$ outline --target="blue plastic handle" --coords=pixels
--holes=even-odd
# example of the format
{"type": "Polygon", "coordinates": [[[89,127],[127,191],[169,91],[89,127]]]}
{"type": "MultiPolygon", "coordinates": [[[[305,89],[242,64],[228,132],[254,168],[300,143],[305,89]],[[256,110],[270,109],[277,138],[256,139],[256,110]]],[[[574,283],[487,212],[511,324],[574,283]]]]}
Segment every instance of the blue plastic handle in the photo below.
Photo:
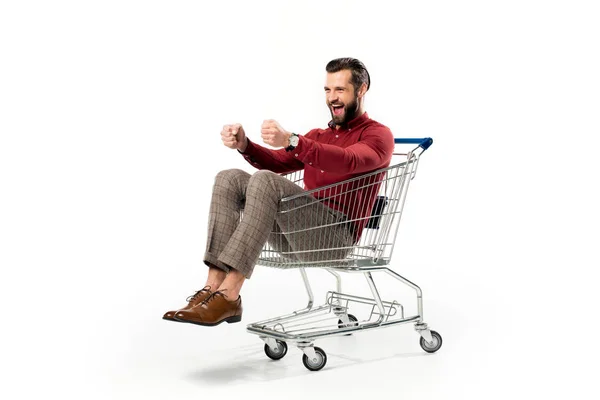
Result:
{"type": "Polygon", "coordinates": [[[397,144],[418,144],[423,150],[424,151],[428,149],[431,145],[433,143],[433,139],[431,138],[395,138],[394,141],[397,144]]]}

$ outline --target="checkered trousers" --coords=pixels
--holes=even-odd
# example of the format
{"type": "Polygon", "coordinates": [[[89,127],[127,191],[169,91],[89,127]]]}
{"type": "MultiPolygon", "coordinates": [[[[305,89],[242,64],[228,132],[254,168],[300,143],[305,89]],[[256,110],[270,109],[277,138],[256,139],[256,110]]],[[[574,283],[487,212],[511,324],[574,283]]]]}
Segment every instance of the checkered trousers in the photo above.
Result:
{"type": "Polygon", "coordinates": [[[310,195],[303,196],[285,205],[293,210],[282,210],[280,199],[302,193],[303,189],[286,178],[267,170],[260,170],[252,175],[239,169],[231,169],[219,172],[215,178],[210,209],[206,250],[204,258],[205,264],[215,266],[228,272],[231,267],[250,278],[261,251],[267,240],[273,249],[289,254],[297,254],[298,259],[307,261],[323,257],[342,258],[347,255],[354,240],[352,232],[342,223],[346,218],[343,214],[315,201],[310,195]],[[325,226],[317,231],[308,228],[307,224],[314,226],[325,226]],[[321,251],[311,251],[320,248],[341,250],[321,251]]]}

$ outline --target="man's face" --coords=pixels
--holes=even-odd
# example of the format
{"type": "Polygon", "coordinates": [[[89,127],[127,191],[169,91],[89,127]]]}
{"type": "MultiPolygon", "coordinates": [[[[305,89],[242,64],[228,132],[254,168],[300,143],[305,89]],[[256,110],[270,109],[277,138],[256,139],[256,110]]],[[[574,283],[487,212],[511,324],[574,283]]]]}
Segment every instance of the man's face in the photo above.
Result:
{"type": "Polygon", "coordinates": [[[333,73],[327,73],[325,88],[326,101],[331,113],[333,122],[337,125],[343,125],[352,120],[358,112],[358,97],[355,89],[351,82],[352,75],[350,70],[343,70],[333,73]]]}

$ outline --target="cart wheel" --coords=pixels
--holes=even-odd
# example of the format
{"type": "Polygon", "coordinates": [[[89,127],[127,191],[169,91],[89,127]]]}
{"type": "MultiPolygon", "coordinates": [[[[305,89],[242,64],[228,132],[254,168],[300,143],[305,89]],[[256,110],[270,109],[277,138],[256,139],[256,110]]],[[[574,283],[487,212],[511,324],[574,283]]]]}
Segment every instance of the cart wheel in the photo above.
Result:
{"type": "Polygon", "coordinates": [[[286,355],[288,348],[286,342],[280,341],[281,340],[276,340],[277,345],[277,349],[274,350],[266,344],[265,343],[264,350],[265,352],[268,357],[274,360],[278,360],[282,358],[286,355]]]}
{"type": "Polygon", "coordinates": [[[440,334],[435,331],[431,331],[432,339],[433,339],[432,343],[428,343],[423,337],[421,337],[420,342],[420,344],[424,351],[428,352],[429,353],[433,353],[440,349],[442,345],[442,338],[440,334]]]}
{"type": "MultiPolygon", "coordinates": [[[[358,325],[358,321],[356,317],[354,315],[350,314],[348,314],[348,317],[351,322],[347,324],[344,324],[342,320],[338,320],[338,327],[340,328],[344,328],[358,325]]],[[[352,335],[352,333],[349,333],[344,336],[347,336],[352,335]]]]}
{"type": "Polygon", "coordinates": [[[303,356],[303,363],[306,368],[312,371],[317,371],[323,368],[327,361],[327,357],[325,353],[322,349],[318,347],[313,347],[316,355],[316,359],[310,359],[305,353],[303,356]]]}

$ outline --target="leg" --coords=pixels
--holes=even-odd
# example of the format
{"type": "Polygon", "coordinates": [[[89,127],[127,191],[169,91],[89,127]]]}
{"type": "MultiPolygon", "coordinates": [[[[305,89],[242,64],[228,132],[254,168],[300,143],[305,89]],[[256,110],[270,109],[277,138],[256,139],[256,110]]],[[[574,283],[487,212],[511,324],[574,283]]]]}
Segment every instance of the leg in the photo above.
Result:
{"type": "MultiPolygon", "coordinates": [[[[210,219],[214,224],[208,228],[213,234],[209,240],[205,262],[212,264],[208,258],[215,255],[213,248],[222,249],[214,265],[229,272],[216,292],[199,305],[189,310],[180,311],[175,315],[176,319],[201,325],[214,326],[224,321],[229,322],[240,322],[242,311],[241,299],[239,293],[245,280],[250,277],[259,255],[271,232],[275,221],[279,224],[277,216],[282,198],[304,192],[302,188],[287,179],[269,171],[259,171],[248,180],[245,192],[244,213],[243,218],[239,222],[239,214],[241,207],[233,208],[237,214],[234,222],[229,214],[222,219],[230,222],[217,225],[220,213],[215,211],[216,217],[210,219]],[[224,239],[217,226],[221,226],[228,232],[233,231],[232,235],[223,247],[224,239]],[[211,247],[213,241],[221,245],[211,247]],[[220,240],[213,240],[213,236],[220,240]]],[[[292,220],[307,221],[319,227],[336,220],[340,216],[310,196],[306,197],[310,207],[306,207],[303,212],[292,220]]],[[[311,237],[311,244],[318,239],[329,240],[322,235],[330,235],[338,231],[327,229],[319,233],[318,238],[311,237]]],[[[299,242],[308,243],[307,234],[302,232],[299,242]]],[[[222,210],[221,204],[215,204],[215,209],[222,210]]],[[[215,197],[212,202],[219,202],[219,197],[215,197]]],[[[297,222],[294,227],[301,226],[301,222],[297,222]]],[[[224,212],[231,214],[226,207],[224,212]]],[[[213,208],[211,203],[211,213],[213,208]]]]}
{"type": "Polygon", "coordinates": [[[224,249],[219,256],[218,261],[241,272],[246,278],[250,278],[254,267],[262,249],[268,238],[273,228],[281,199],[296,194],[303,193],[303,189],[287,179],[272,172],[263,170],[255,173],[250,179],[247,186],[244,213],[243,217],[224,249]]]}
{"type": "Polygon", "coordinates": [[[283,234],[278,247],[288,248],[288,258],[293,254],[300,264],[310,263],[324,263],[344,260],[352,250],[354,242],[354,236],[344,214],[331,208],[310,196],[296,198],[284,206],[291,211],[277,213],[277,223],[283,234]]]}
{"type": "Polygon", "coordinates": [[[206,285],[216,290],[224,280],[229,270],[229,266],[219,261],[218,256],[224,249],[240,221],[241,212],[244,208],[247,186],[251,176],[247,172],[237,169],[232,169],[219,172],[215,179],[210,207],[207,239],[204,263],[209,266],[209,271],[206,285]]]}
{"type": "MultiPolygon", "coordinates": [[[[269,171],[258,171],[247,181],[245,192],[238,191],[233,194],[228,190],[221,196],[221,189],[214,195],[211,207],[211,223],[209,230],[212,234],[207,247],[207,255],[204,260],[210,259],[217,250],[222,249],[215,263],[216,266],[225,266],[229,271],[216,291],[202,303],[192,309],[179,311],[175,315],[175,319],[205,326],[213,326],[224,322],[237,322],[241,320],[242,308],[240,291],[246,278],[249,278],[260,253],[275,224],[276,215],[281,198],[303,192],[301,188],[289,180],[269,171]],[[239,222],[239,207],[235,203],[223,205],[219,202],[234,199],[237,193],[239,203],[245,194],[243,218],[239,222]],[[226,235],[230,235],[229,240],[224,244],[226,235]],[[223,217],[219,216],[223,212],[229,214],[223,217]]],[[[208,280],[215,283],[219,271],[211,266],[208,280]]],[[[227,186],[227,189],[235,188],[237,181],[227,186]]]]}
{"type": "Polygon", "coordinates": [[[305,192],[302,188],[285,178],[268,171],[259,171],[251,177],[247,187],[244,217],[218,260],[232,268],[218,290],[227,290],[227,296],[232,299],[237,299],[245,277],[249,278],[266,240],[275,249],[281,253],[294,254],[298,260],[306,262],[342,260],[350,253],[354,240],[352,232],[343,223],[345,215],[330,208],[310,195],[300,197],[293,201],[288,201],[283,208],[281,198],[305,192]]]}
{"type": "Polygon", "coordinates": [[[214,287],[218,287],[218,291],[225,291],[226,298],[233,299],[239,299],[239,293],[244,282],[247,277],[240,272],[235,269],[231,268],[230,271],[219,286],[214,287]]]}
{"type": "Polygon", "coordinates": [[[207,326],[213,326],[225,321],[229,323],[241,321],[242,309],[240,291],[245,279],[250,277],[253,268],[274,224],[280,198],[303,192],[301,188],[283,177],[268,171],[259,171],[249,179],[244,190],[244,182],[238,178],[245,176],[238,172],[232,173],[225,171],[222,175],[230,179],[230,184],[220,185],[221,179],[216,180],[209,226],[209,236],[205,261],[210,267],[208,281],[214,284],[219,278],[216,266],[224,272],[228,270],[227,276],[222,281],[217,290],[201,303],[187,310],[180,310],[173,317],[177,320],[207,326]],[[240,222],[240,211],[243,207],[244,212],[240,222]],[[218,253],[218,259],[214,258],[218,253]]]}
{"type": "Polygon", "coordinates": [[[209,267],[208,276],[204,288],[187,298],[187,305],[177,310],[169,311],[163,315],[163,320],[178,321],[175,316],[178,311],[189,310],[200,304],[216,291],[224,280],[229,270],[228,266],[218,262],[217,256],[222,250],[239,222],[241,210],[244,206],[246,186],[251,175],[241,170],[232,169],[219,172],[215,178],[210,209],[206,250],[204,261],[209,267]]]}
{"type": "Polygon", "coordinates": [[[225,272],[223,269],[210,265],[209,270],[207,278],[205,285],[208,289],[214,291],[218,289],[226,278],[229,272],[225,272]]]}

